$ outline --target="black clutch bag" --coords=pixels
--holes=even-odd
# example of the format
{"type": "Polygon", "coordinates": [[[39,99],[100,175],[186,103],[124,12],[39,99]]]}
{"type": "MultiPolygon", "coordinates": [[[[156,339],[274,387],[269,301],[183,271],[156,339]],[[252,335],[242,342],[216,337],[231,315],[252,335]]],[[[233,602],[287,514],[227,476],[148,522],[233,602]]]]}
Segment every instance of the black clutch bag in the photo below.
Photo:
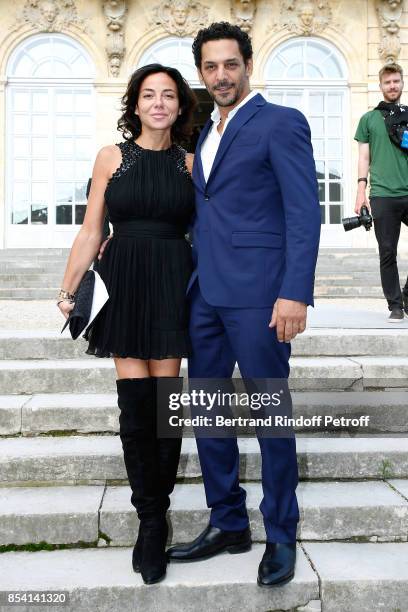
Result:
{"type": "Polygon", "coordinates": [[[74,307],[64,325],[61,331],[61,333],[69,326],[70,333],[74,340],[78,338],[83,331],[87,329],[105,304],[109,297],[106,287],[99,274],[94,270],[87,270],[78,287],[75,297],[74,307]]]}

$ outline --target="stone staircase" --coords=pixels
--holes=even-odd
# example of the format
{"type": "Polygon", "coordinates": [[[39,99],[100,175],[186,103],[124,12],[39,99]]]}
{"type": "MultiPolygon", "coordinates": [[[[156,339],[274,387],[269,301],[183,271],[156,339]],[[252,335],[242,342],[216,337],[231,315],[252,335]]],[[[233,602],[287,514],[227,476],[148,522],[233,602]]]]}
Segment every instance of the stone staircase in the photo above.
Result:
{"type": "MultiPolygon", "coordinates": [[[[370,416],[369,428],[357,431],[344,427],[337,433],[312,433],[304,427],[296,427],[300,482],[298,495],[301,517],[298,533],[298,553],[295,579],[280,589],[260,589],[256,583],[257,568],[264,549],[264,530],[258,506],[261,498],[259,445],[244,427],[240,431],[241,477],[248,494],[248,509],[255,543],[250,553],[236,555],[225,554],[199,563],[169,565],[166,580],[149,588],[131,569],[131,552],[137,528],[137,518],[130,499],[119,436],[113,362],[84,355],[85,343],[51,331],[2,331],[0,335],[0,591],[64,590],[71,601],[60,610],[109,612],[130,611],[196,612],[240,610],[244,612],[345,612],[408,612],[408,430],[407,407],[408,373],[408,329],[310,329],[294,341],[290,385],[293,390],[294,416],[323,414],[349,417],[370,416]]],[[[193,539],[206,524],[208,517],[194,438],[186,436],[183,443],[178,482],[172,498],[170,543],[193,539]]],[[[0,599],[1,612],[16,609],[0,599]]],[[[34,606],[20,605],[19,610],[33,610],[34,606]]],[[[50,609],[36,605],[35,610],[50,609]]]]}
{"type": "MultiPolygon", "coordinates": [[[[0,299],[54,299],[57,291],[61,283],[69,251],[68,249],[7,249],[0,251],[0,299]]],[[[337,298],[383,298],[380,281],[378,255],[374,249],[321,249],[319,256],[316,275],[316,297],[337,298]]],[[[405,254],[400,260],[401,279],[408,273],[408,259],[405,254]]]]}

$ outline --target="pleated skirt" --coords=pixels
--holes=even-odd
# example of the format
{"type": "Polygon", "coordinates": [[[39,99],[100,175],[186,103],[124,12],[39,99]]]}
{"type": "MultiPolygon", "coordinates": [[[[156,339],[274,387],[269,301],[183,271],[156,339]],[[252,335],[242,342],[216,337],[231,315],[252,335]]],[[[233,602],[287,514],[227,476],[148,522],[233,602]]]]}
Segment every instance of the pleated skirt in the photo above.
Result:
{"type": "Polygon", "coordinates": [[[191,351],[191,347],[188,332],[188,302],[186,296],[186,289],[192,270],[191,246],[184,238],[171,239],[151,237],[147,238],[128,236],[114,236],[107,245],[99,266],[98,270],[107,287],[109,299],[84,335],[89,344],[86,353],[101,357],[131,357],[145,360],[188,357],[191,351]]]}

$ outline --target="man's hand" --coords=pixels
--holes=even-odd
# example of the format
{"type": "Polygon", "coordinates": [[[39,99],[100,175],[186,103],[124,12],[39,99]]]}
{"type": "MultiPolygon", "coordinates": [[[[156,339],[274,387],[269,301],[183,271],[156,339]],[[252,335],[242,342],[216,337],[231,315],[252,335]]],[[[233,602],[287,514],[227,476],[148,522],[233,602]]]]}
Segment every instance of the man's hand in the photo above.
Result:
{"type": "Polygon", "coordinates": [[[371,209],[371,208],[367,198],[366,195],[365,189],[363,190],[358,190],[355,204],[355,208],[354,210],[357,215],[360,215],[360,213],[362,206],[366,206],[370,213],[371,209]]]}
{"type": "Polygon", "coordinates": [[[296,337],[296,334],[303,333],[306,327],[307,307],[306,303],[280,298],[278,298],[274,305],[271,321],[269,324],[270,328],[276,327],[277,338],[279,342],[289,342],[296,337]]]}
{"type": "Polygon", "coordinates": [[[107,244],[108,244],[109,240],[113,237],[113,234],[110,234],[106,240],[102,243],[98,254],[98,260],[101,260],[102,257],[107,244]]]}

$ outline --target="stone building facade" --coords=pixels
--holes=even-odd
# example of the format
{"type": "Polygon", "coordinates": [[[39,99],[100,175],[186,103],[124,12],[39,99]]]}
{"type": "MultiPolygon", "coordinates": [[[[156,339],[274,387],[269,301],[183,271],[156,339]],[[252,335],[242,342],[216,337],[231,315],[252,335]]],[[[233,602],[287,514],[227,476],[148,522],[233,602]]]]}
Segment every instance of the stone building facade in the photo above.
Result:
{"type": "MultiPolygon", "coordinates": [[[[395,60],[408,70],[408,3],[403,0],[131,0],[0,0],[0,156],[4,161],[0,175],[0,247],[69,247],[77,232],[86,206],[86,185],[97,150],[102,146],[120,140],[116,127],[121,101],[129,75],[138,66],[155,61],[178,67],[204,101],[205,97],[198,79],[191,52],[192,40],[198,29],[215,21],[227,20],[239,25],[252,35],[254,51],[254,72],[251,86],[273,102],[297,107],[305,113],[311,126],[322,210],[322,246],[363,247],[375,245],[374,237],[360,230],[345,234],[340,223],[342,217],[353,215],[357,169],[357,147],[353,137],[359,117],[379,102],[378,71],[385,62],[395,60]]],[[[202,103],[203,118],[209,106],[202,103]]]]}

